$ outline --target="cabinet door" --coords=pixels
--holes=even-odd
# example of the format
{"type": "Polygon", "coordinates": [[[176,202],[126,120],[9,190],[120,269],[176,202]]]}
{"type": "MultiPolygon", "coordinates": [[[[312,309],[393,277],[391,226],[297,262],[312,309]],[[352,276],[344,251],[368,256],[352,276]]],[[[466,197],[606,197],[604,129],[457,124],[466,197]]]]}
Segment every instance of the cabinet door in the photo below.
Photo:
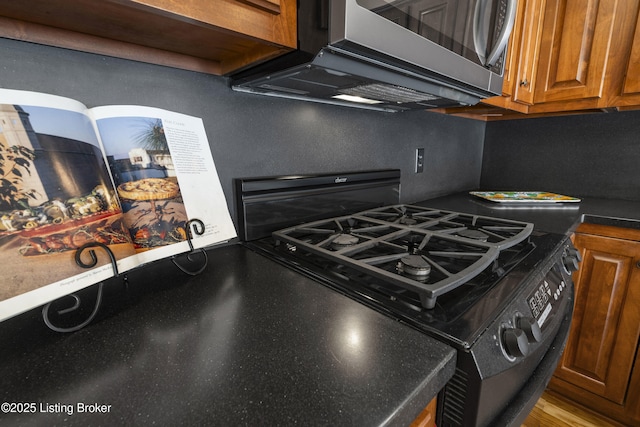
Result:
{"type": "Polygon", "coordinates": [[[547,0],[545,10],[535,95],[535,103],[577,100],[602,97],[608,55],[612,44],[612,32],[617,5],[620,0],[547,0]]]}
{"type": "Polygon", "coordinates": [[[289,20],[295,20],[295,2],[280,0],[218,0],[212,1],[194,0],[188,1],[162,0],[135,0],[134,3],[144,7],[148,10],[163,11],[184,20],[192,20],[206,26],[214,26],[274,43],[296,47],[296,39],[297,35],[295,24],[291,26],[289,20]]]}
{"type": "Polygon", "coordinates": [[[281,0],[237,0],[239,1],[267,11],[276,14],[280,13],[281,5],[281,0]]]}
{"type": "Polygon", "coordinates": [[[640,95],[640,15],[639,13],[634,34],[632,46],[629,60],[626,71],[622,92],[623,96],[632,95],[640,95]]]}
{"type": "Polygon", "coordinates": [[[538,60],[539,60],[539,48],[542,30],[542,19],[544,15],[545,0],[526,0],[523,13],[522,33],[518,49],[519,54],[516,75],[512,82],[512,97],[513,101],[531,105],[534,101],[534,91],[538,60]]]}
{"type": "Polygon", "coordinates": [[[613,35],[614,45],[610,52],[607,66],[608,70],[604,97],[601,106],[608,107],[637,108],[640,104],[640,9],[640,0],[627,0],[619,3],[616,13],[616,22],[613,35]]]}
{"type": "Polygon", "coordinates": [[[508,47],[503,80],[502,96],[493,97],[483,100],[483,103],[524,113],[528,112],[528,106],[533,104],[533,97],[538,58],[543,12],[545,0],[518,0],[516,16],[508,47]]]}
{"type": "Polygon", "coordinates": [[[4,37],[163,65],[202,72],[224,75],[297,49],[297,0],[110,0],[106,1],[84,0],[31,0],[26,1],[3,1],[0,10],[0,37],[4,37]]]}
{"type": "Polygon", "coordinates": [[[618,415],[622,417],[631,410],[628,399],[639,392],[629,390],[640,331],[640,242],[600,236],[576,233],[574,243],[584,256],[580,268],[574,275],[576,293],[574,317],[566,348],[558,368],[554,375],[574,387],[578,392],[572,393],[571,388],[564,387],[563,394],[569,398],[573,398],[593,409],[597,409],[612,417],[618,415]]]}
{"type": "Polygon", "coordinates": [[[409,427],[436,427],[435,421],[437,405],[437,398],[434,398],[412,423],[411,423],[409,427]]]}

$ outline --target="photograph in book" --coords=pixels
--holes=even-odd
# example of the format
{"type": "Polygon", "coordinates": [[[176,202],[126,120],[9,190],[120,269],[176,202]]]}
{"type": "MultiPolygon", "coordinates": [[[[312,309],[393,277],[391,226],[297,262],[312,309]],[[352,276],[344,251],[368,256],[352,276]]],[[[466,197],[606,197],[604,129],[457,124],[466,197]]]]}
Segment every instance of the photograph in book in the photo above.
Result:
{"type": "Polygon", "coordinates": [[[129,233],[124,224],[122,210],[114,191],[93,127],[88,117],[77,112],[51,108],[1,103],[0,108],[0,238],[0,256],[2,260],[0,299],[4,300],[81,273],[83,269],[72,262],[75,249],[88,242],[95,241],[107,244],[119,258],[134,254],[129,233]]]}
{"type": "Polygon", "coordinates": [[[172,158],[170,154],[162,120],[158,118],[134,117],[117,117],[98,120],[97,123],[119,198],[123,209],[126,226],[136,247],[139,251],[159,246],[168,245],[186,240],[186,224],[189,219],[182,198],[172,158]]]}
{"type": "Polygon", "coordinates": [[[88,270],[75,263],[76,250],[87,243],[99,243],[107,246],[116,258],[120,274],[146,263],[189,251],[186,221],[197,218],[205,224],[203,235],[193,235],[192,246],[199,248],[227,241],[236,236],[201,119],[151,107],[135,106],[114,106],[87,108],[76,100],[40,93],[0,89],[0,259],[3,267],[0,273],[0,321],[114,276],[109,256],[96,247],[98,263],[88,270]]]}

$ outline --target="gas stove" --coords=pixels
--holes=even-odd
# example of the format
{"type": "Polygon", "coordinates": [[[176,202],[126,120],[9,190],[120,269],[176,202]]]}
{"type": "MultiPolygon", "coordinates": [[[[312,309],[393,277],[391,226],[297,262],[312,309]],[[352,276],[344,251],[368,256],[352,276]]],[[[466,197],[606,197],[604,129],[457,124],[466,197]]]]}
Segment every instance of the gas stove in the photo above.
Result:
{"type": "Polygon", "coordinates": [[[388,283],[392,287],[399,287],[416,294],[423,308],[434,309],[438,297],[468,282],[491,265],[500,269],[498,260],[501,249],[507,249],[525,240],[534,228],[532,224],[425,208],[411,205],[393,205],[365,211],[347,216],[318,221],[288,228],[272,233],[277,245],[284,242],[291,251],[305,251],[331,260],[338,265],[346,265],[388,283]]]}
{"type": "Polygon", "coordinates": [[[440,337],[463,349],[469,349],[491,321],[508,305],[521,284],[562,240],[562,236],[547,233],[533,232],[533,224],[433,209],[410,205],[392,205],[334,218],[316,221],[275,231],[270,238],[252,242],[253,247],[349,296],[434,336],[440,337]]]}
{"type": "Polygon", "coordinates": [[[399,171],[375,171],[371,173],[240,179],[235,182],[239,230],[246,246],[359,302],[459,349],[456,374],[439,397],[438,426],[486,425],[498,422],[500,416],[515,411],[511,421],[516,425],[534,404],[549,380],[566,341],[572,312],[573,290],[570,268],[578,257],[567,236],[537,230],[532,223],[430,208],[421,204],[399,204],[399,171]]]}

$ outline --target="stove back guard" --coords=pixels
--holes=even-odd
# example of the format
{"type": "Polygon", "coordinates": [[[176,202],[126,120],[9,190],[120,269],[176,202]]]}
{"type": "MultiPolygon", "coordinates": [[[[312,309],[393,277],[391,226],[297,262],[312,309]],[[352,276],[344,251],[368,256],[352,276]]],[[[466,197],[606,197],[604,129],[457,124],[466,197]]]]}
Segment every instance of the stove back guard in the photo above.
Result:
{"type": "Polygon", "coordinates": [[[236,209],[236,222],[240,239],[244,241],[250,241],[269,236],[274,231],[295,225],[335,216],[345,215],[372,208],[396,204],[400,202],[400,170],[396,169],[327,174],[240,178],[234,179],[234,193],[236,209]]]}

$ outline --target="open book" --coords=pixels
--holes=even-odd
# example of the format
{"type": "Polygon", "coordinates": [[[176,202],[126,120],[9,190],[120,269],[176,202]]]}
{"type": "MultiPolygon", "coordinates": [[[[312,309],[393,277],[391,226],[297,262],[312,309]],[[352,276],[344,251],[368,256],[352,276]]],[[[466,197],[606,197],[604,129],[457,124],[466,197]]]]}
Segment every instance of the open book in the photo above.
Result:
{"type": "Polygon", "coordinates": [[[89,109],[75,100],[41,93],[0,89],[0,266],[0,321],[112,277],[114,273],[109,257],[101,248],[94,248],[99,262],[91,269],[82,268],[75,263],[75,250],[90,241],[107,245],[114,255],[121,273],[146,263],[186,252],[190,249],[187,239],[187,221],[199,218],[204,224],[204,234],[192,234],[193,247],[199,248],[226,241],[236,236],[201,119],[160,109],[141,106],[103,106],[89,109]]]}

